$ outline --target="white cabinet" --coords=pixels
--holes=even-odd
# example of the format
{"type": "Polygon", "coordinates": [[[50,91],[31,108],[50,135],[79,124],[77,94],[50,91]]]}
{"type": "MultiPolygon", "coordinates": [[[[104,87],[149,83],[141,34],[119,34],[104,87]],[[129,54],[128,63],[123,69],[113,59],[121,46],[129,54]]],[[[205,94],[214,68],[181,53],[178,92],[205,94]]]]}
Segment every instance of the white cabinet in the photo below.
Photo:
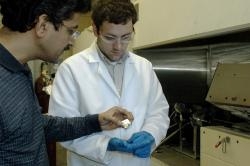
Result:
{"type": "Polygon", "coordinates": [[[245,133],[237,131],[234,131],[228,128],[211,126],[209,127],[201,127],[201,133],[200,131],[201,140],[200,147],[201,145],[200,154],[200,162],[201,166],[249,166],[250,164],[250,156],[249,158],[250,150],[250,137],[249,133],[245,133]]]}
{"type": "Polygon", "coordinates": [[[250,0],[136,0],[135,4],[138,8],[139,20],[134,27],[136,32],[134,42],[134,49],[146,48],[149,47],[197,38],[204,37],[241,30],[250,27],[250,0]]]}

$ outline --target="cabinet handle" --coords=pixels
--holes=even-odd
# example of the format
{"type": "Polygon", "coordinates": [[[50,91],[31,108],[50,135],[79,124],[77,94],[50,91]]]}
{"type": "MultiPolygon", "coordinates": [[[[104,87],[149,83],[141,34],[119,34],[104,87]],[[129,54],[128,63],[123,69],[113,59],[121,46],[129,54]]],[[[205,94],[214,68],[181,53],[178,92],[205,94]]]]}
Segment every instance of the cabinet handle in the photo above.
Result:
{"type": "Polygon", "coordinates": [[[221,140],[217,142],[214,147],[217,148],[221,145],[222,141],[223,140],[221,140]]]}
{"type": "Polygon", "coordinates": [[[220,140],[215,144],[215,148],[218,148],[222,143],[222,152],[225,153],[226,153],[226,144],[230,142],[230,137],[226,136],[228,137],[225,137],[220,140]]]}

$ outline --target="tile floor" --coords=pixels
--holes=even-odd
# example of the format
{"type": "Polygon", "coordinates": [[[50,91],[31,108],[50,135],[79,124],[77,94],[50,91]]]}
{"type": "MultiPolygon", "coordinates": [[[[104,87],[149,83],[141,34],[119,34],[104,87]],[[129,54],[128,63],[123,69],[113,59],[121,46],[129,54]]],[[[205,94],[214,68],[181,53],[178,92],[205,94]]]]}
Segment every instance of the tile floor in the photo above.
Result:
{"type": "MultiPolygon", "coordinates": [[[[173,149],[166,146],[167,145],[162,145],[157,151],[153,153],[152,158],[152,166],[199,166],[200,164],[199,160],[197,158],[196,160],[192,158],[174,150],[173,149]]],[[[57,145],[57,166],[67,166],[66,159],[66,150],[58,144],[57,145]]]]}

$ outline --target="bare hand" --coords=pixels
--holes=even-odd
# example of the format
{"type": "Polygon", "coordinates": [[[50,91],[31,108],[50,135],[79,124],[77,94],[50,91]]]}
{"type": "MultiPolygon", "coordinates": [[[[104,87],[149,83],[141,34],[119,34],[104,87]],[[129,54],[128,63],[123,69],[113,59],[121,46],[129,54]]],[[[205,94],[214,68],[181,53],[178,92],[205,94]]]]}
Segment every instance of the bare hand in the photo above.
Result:
{"type": "Polygon", "coordinates": [[[121,121],[125,119],[127,119],[131,121],[132,122],[134,118],[133,117],[132,113],[123,108],[115,106],[104,112],[99,114],[99,120],[102,130],[111,130],[116,128],[121,127],[121,121]]]}

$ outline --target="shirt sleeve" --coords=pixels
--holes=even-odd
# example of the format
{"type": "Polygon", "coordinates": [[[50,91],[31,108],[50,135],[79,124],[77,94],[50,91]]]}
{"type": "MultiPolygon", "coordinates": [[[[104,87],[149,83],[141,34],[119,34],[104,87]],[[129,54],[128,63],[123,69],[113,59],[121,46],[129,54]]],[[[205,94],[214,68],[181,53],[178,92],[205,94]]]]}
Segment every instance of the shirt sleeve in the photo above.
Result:
{"type": "Polygon", "coordinates": [[[82,136],[89,135],[95,132],[100,132],[101,130],[98,118],[98,114],[94,114],[96,115],[88,115],[84,117],[78,117],[68,118],[56,117],[45,115],[43,115],[44,121],[44,127],[46,138],[46,140],[51,141],[49,140],[64,141],[75,139],[78,138],[82,136]]]}

